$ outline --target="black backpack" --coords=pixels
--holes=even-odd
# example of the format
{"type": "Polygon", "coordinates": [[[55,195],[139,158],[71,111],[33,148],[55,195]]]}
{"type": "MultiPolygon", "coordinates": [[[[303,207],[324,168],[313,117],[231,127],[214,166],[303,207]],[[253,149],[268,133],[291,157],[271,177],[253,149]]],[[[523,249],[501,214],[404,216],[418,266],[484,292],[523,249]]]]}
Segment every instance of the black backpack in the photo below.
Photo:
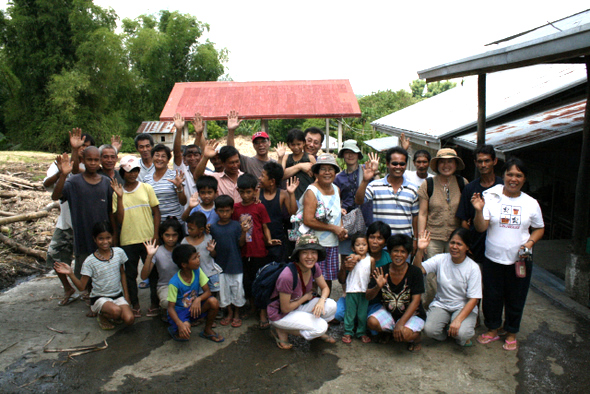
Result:
{"type": "MultiPolygon", "coordinates": [[[[433,193],[434,184],[434,180],[433,177],[429,177],[426,179],[427,185],[427,193],[429,198],[431,198],[433,193]]],[[[465,182],[463,177],[459,175],[455,174],[455,176],[457,180],[460,191],[462,194],[465,184],[465,182]]]]}
{"type": "MultiPolygon", "coordinates": [[[[290,267],[293,277],[293,290],[297,286],[298,280],[298,274],[297,269],[294,263],[283,263],[271,262],[258,270],[256,277],[252,284],[252,294],[256,307],[260,309],[265,309],[272,302],[278,299],[279,297],[270,298],[275,288],[276,281],[281,273],[286,267],[290,267]]],[[[315,275],[315,265],[312,269],[312,279],[315,275]]]]}

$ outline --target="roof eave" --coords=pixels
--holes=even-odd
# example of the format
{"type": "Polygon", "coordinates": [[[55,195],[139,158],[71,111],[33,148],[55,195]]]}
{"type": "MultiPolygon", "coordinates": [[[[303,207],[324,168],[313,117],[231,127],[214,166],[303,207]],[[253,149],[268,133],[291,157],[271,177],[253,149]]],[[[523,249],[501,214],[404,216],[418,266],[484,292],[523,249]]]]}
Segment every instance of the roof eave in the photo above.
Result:
{"type": "Polygon", "coordinates": [[[418,133],[408,130],[406,130],[390,126],[379,124],[371,123],[372,126],[377,130],[386,134],[399,137],[402,133],[409,138],[414,142],[422,146],[428,147],[436,149],[440,149],[440,139],[422,133],[418,133]]]}
{"type": "Polygon", "coordinates": [[[461,77],[505,70],[541,63],[558,62],[590,54],[590,24],[585,24],[580,26],[537,39],[494,50],[427,69],[418,71],[419,78],[431,82],[461,77]]]}

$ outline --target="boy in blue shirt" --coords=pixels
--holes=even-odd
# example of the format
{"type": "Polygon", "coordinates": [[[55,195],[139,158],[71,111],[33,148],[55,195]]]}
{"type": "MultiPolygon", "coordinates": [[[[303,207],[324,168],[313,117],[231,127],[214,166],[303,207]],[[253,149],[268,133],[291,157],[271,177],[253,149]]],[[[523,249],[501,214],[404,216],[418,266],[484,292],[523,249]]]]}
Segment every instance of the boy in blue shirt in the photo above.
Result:
{"type": "Polygon", "coordinates": [[[186,221],[190,215],[196,212],[201,212],[206,216],[208,225],[219,221],[219,218],[215,211],[215,207],[214,200],[217,194],[218,181],[214,177],[207,175],[203,175],[196,181],[197,194],[193,194],[189,201],[188,207],[184,212],[182,216],[182,220],[186,221]]]}
{"type": "Polygon", "coordinates": [[[212,297],[207,283],[209,279],[200,268],[200,262],[199,255],[193,245],[183,244],[176,247],[171,254],[174,262],[180,269],[172,278],[169,283],[168,294],[168,318],[171,325],[168,329],[173,339],[177,341],[189,341],[192,323],[201,318],[206,318],[205,328],[198,336],[216,342],[223,342],[225,338],[214,332],[212,328],[219,306],[217,299],[212,297]],[[203,293],[199,295],[202,287],[203,293]]]}
{"type": "Polygon", "coordinates": [[[252,226],[252,221],[243,221],[241,224],[231,219],[234,209],[234,200],[230,196],[222,195],[215,199],[215,209],[220,221],[211,224],[210,233],[216,243],[216,262],[224,271],[219,275],[220,293],[220,306],[227,309],[227,316],[221,320],[220,324],[226,326],[230,324],[236,328],[242,325],[239,313],[239,308],[243,307],[246,302],[243,284],[243,267],[240,249],[246,242],[246,235],[252,226]]]}

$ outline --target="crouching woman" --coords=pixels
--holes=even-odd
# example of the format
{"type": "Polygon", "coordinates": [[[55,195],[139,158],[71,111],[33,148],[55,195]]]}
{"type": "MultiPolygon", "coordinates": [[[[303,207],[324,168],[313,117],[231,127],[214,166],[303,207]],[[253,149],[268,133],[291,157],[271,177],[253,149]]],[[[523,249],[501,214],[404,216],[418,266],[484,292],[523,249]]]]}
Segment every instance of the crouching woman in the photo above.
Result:
{"type": "Polygon", "coordinates": [[[407,342],[409,351],[415,352],[421,350],[421,332],[424,326],[426,314],[421,302],[421,296],[424,291],[424,282],[421,270],[417,267],[407,263],[407,259],[413,248],[413,241],[408,235],[397,234],[390,237],[387,242],[387,246],[392,262],[385,266],[376,268],[374,272],[366,294],[368,300],[377,299],[381,304],[381,308],[369,316],[367,323],[369,329],[382,333],[393,333],[393,337],[396,342],[407,342]]]}
{"type": "Polygon", "coordinates": [[[288,340],[288,334],[302,337],[309,341],[318,337],[328,343],[335,343],[335,339],[327,335],[328,323],[334,318],[336,311],[336,302],[328,298],[330,291],[317,262],[325,260],[326,254],[325,249],[320,245],[316,235],[303,235],[298,240],[291,257],[295,264],[297,278],[294,278],[292,269],[288,266],[282,271],[277,280],[271,297],[274,301],[269,304],[267,309],[269,319],[271,323],[271,332],[279,348],[286,350],[291,349],[292,345],[288,340]],[[314,280],[321,291],[321,297],[314,296],[312,289],[312,284],[314,280]],[[296,286],[292,285],[296,279],[296,286]]]}

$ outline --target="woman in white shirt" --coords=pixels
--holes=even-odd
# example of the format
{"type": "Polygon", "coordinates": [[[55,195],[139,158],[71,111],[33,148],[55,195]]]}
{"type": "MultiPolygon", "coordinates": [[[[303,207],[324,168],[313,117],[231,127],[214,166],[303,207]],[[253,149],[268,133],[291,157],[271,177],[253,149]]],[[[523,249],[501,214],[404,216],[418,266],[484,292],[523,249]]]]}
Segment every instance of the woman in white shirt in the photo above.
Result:
{"type": "Polygon", "coordinates": [[[485,191],[483,197],[475,192],[471,200],[476,212],[474,222],[476,230],[480,232],[487,231],[485,258],[482,266],[483,288],[483,309],[485,321],[488,331],[478,337],[478,342],[485,344],[500,339],[499,330],[502,326],[502,316],[504,312],[503,329],[507,334],[503,348],[507,350],[517,350],[516,334],[518,333],[530,282],[532,267],[532,258],[527,258],[524,267],[515,264],[519,259],[519,251],[529,249],[544,236],[544,224],[541,210],[537,200],[520,191],[526,181],[527,169],[521,160],[514,158],[507,161],[504,168],[504,185],[497,185],[485,191]]]}
{"type": "Polygon", "coordinates": [[[449,239],[449,253],[438,254],[422,263],[423,255],[430,242],[430,232],[421,233],[418,242],[418,251],[413,263],[420,268],[424,274],[435,273],[437,277],[437,291],[434,299],[429,306],[424,331],[427,336],[443,342],[448,335],[455,338],[457,343],[461,346],[468,347],[473,345],[471,338],[476,334],[474,330],[478,315],[477,305],[482,296],[481,275],[478,265],[466,255],[469,251],[471,238],[470,230],[460,227],[453,231],[449,239]]]}

